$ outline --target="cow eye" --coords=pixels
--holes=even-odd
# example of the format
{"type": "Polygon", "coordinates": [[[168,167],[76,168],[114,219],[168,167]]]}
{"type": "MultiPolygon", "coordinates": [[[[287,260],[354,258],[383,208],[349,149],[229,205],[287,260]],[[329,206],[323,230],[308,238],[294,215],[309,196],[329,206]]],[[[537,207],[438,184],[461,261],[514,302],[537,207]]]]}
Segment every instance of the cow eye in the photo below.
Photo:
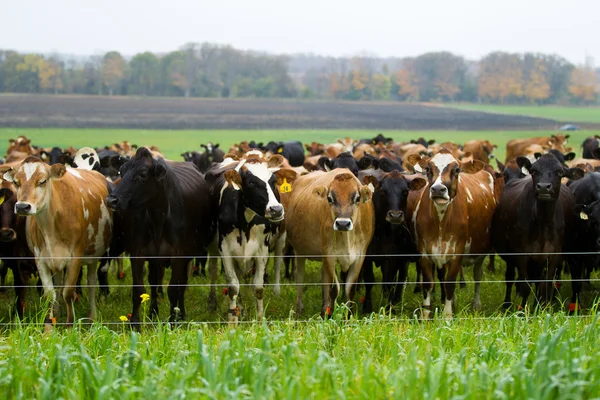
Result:
{"type": "Polygon", "coordinates": [[[460,169],[461,168],[458,167],[454,168],[454,172],[455,174],[459,174],[460,173],[460,169]]]}
{"type": "Polygon", "coordinates": [[[328,195],[328,202],[331,204],[335,203],[334,202],[334,200],[332,196],[330,195],[328,195]]]}
{"type": "Polygon", "coordinates": [[[39,181],[39,183],[37,184],[42,185],[46,184],[46,179],[42,179],[44,180],[39,181]]]}
{"type": "Polygon", "coordinates": [[[557,174],[559,177],[563,177],[565,174],[566,173],[562,170],[558,170],[557,173],[557,174]]]}
{"type": "Polygon", "coordinates": [[[354,200],[354,201],[356,204],[360,203],[360,196],[356,196],[354,200]]]}

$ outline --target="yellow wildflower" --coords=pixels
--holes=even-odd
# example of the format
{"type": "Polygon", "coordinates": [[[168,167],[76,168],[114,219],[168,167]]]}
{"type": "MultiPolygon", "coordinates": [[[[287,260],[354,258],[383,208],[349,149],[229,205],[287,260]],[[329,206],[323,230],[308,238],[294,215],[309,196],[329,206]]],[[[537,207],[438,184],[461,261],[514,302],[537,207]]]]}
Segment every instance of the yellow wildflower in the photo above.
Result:
{"type": "Polygon", "coordinates": [[[149,295],[145,293],[141,294],[140,296],[142,300],[142,304],[149,300],[150,299],[150,295],[149,295]]]}
{"type": "Polygon", "coordinates": [[[127,322],[128,320],[129,319],[125,316],[121,316],[119,317],[122,322],[127,322]]]}

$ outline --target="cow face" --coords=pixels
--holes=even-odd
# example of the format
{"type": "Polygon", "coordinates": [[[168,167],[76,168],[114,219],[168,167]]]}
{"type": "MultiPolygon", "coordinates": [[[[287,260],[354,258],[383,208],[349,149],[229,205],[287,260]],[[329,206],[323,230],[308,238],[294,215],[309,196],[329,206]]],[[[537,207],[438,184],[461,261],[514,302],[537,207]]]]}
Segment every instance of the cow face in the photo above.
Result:
{"type": "Polygon", "coordinates": [[[531,176],[536,198],[539,201],[556,201],[559,195],[561,186],[561,179],[564,177],[574,180],[581,178],[585,173],[579,168],[566,168],[553,154],[543,154],[533,165],[530,160],[526,157],[521,156],[517,157],[517,163],[519,167],[527,170],[531,176]]]}
{"type": "Polygon", "coordinates": [[[408,177],[402,174],[398,171],[392,171],[391,173],[384,175],[380,182],[373,176],[365,176],[363,182],[367,185],[373,185],[373,202],[376,214],[376,218],[379,222],[384,220],[392,224],[401,224],[405,223],[405,215],[409,190],[419,190],[427,184],[426,180],[420,177],[408,177]]]}
{"type": "Polygon", "coordinates": [[[84,147],[77,151],[73,159],[72,166],[76,168],[87,170],[91,170],[100,171],[101,164],[100,159],[96,151],[89,147],[84,147]]]}
{"type": "Polygon", "coordinates": [[[322,169],[328,172],[334,169],[338,169],[345,168],[349,169],[357,177],[359,170],[368,169],[372,164],[372,157],[366,156],[362,158],[358,161],[349,153],[341,153],[335,159],[330,159],[324,156],[319,159],[318,163],[322,169]]]}
{"type": "Polygon", "coordinates": [[[354,222],[357,216],[358,208],[361,203],[365,203],[371,199],[372,195],[371,189],[366,186],[361,186],[354,175],[347,173],[343,173],[335,177],[328,188],[324,186],[319,186],[313,189],[313,194],[328,201],[332,214],[334,220],[333,229],[337,231],[351,231],[354,227],[354,222]]]}
{"type": "Polygon", "coordinates": [[[591,203],[587,205],[583,204],[577,204],[573,210],[576,216],[582,224],[581,226],[585,227],[589,234],[593,235],[595,239],[594,241],[595,245],[595,251],[600,251],[600,200],[591,203]]]}
{"type": "Polygon", "coordinates": [[[305,147],[308,152],[311,156],[319,155],[324,153],[325,146],[323,144],[315,142],[310,143],[312,144],[305,144],[305,147]]]}
{"type": "Polygon", "coordinates": [[[1,185],[5,187],[0,188],[0,242],[10,242],[15,240],[17,235],[15,230],[16,222],[16,217],[14,209],[16,201],[16,197],[13,190],[8,185],[13,186],[6,182],[1,185]]]}
{"type": "Polygon", "coordinates": [[[283,157],[279,155],[274,155],[265,162],[263,158],[257,158],[251,157],[248,162],[244,163],[239,172],[244,201],[244,205],[258,215],[266,218],[272,222],[281,222],[284,218],[284,209],[279,200],[279,193],[276,189],[276,183],[277,179],[273,172],[277,171],[283,162],[283,157]]]}
{"type": "Polygon", "coordinates": [[[15,204],[15,213],[18,215],[35,215],[40,211],[46,208],[49,202],[50,195],[47,184],[49,180],[62,178],[66,171],[66,167],[62,164],[56,164],[52,166],[42,162],[38,157],[31,156],[26,158],[18,169],[11,168],[4,173],[4,179],[14,184],[17,190],[17,200],[15,204]]]}
{"type": "Polygon", "coordinates": [[[167,176],[167,166],[163,160],[155,160],[148,149],[144,147],[140,147],[137,151],[134,157],[127,161],[120,157],[112,159],[112,162],[118,164],[124,162],[120,167],[121,181],[115,190],[107,198],[107,203],[108,207],[114,210],[125,210],[131,207],[141,207],[154,200],[159,194],[163,179],[167,176]]]}
{"type": "Polygon", "coordinates": [[[449,150],[443,149],[429,160],[420,158],[417,162],[427,177],[429,184],[429,193],[431,199],[437,207],[445,207],[452,202],[458,192],[459,173],[463,173],[472,174],[481,171],[485,165],[481,161],[473,160],[461,163],[455,159],[449,150]]]}

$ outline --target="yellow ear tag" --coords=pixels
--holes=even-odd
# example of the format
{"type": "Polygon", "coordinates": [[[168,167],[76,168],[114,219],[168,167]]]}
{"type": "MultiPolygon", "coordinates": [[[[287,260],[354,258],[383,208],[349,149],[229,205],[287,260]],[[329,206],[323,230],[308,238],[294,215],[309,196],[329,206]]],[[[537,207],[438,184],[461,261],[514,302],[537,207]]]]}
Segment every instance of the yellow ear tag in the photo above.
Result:
{"type": "Polygon", "coordinates": [[[286,178],[284,178],[279,190],[281,194],[282,193],[288,193],[292,191],[292,185],[287,182],[286,178]]]}
{"type": "Polygon", "coordinates": [[[584,212],[582,212],[584,211],[580,212],[580,218],[583,220],[587,220],[589,219],[588,215],[584,212]]]}
{"type": "Polygon", "coordinates": [[[5,200],[5,196],[1,196],[0,199],[0,205],[3,204],[4,200],[5,200]]]}
{"type": "Polygon", "coordinates": [[[280,153],[284,152],[283,151],[283,148],[279,148],[277,152],[280,153]]]}

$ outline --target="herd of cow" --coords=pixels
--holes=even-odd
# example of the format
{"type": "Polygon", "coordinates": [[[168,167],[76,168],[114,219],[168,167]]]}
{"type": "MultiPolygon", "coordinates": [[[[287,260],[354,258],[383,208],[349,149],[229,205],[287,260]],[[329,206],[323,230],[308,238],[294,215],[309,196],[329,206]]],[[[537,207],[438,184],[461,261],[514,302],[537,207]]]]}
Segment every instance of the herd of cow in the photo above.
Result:
{"type": "Polygon", "coordinates": [[[347,138],[332,144],[290,142],[268,143],[243,142],[232,146],[226,154],[215,144],[202,145],[203,151],[183,153],[184,162],[166,160],[155,147],[138,147],[125,142],[99,149],[44,149],[33,146],[25,136],[10,141],[5,162],[0,167],[0,255],[4,267],[13,271],[16,294],[16,312],[22,319],[26,290],[31,274],[37,273],[49,302],[45,328],[51,329],[57,304],[55,287],[61,287],[67,310],[67,324],[73,324],[73,303],[83,264],[87,266],[91,318],[95,317],[95,290],[108,291],[107,273],[110,262],[126,254],[131,257],[133,309],[130,320],[138,323],[144,290],[144,266],[147,261],[151,313],[158,315],[158,295],[166,266],[172,270],[168,291],[171,321],[185,320],[185,291],[194,258],[205,258],[211,282],[207,308],[215,310],[219,257],[227,280],[228,321],[235,325],[240,317],[239,280],[252,277],[259,320],[263,315],[264,280],[270,255],[274,256],[275,279],[274,293],[279,296],[281,270],[292,258],[297,285],[296,313],[303,313],[302,287],[306,260],[321,260],[323,289],[322,314],[329,314],[341,288],[335,265],[340,264],[346,299],[351,302],[361,276],[366,289],[363,311],[372,312],[371,289],[374,282],[374,265],[381,268],[385,292],[391,305],[400,300],[410,261],[415,261],[423,285],[422,318],[430,317],[436,270],[441,286],[444,317],[452,318],[455,284],[465,265],[474,265],[475,296],[472,307],[479,309],[483,259],[497,252],[506,262],[506,308],[510,307],[514,281],[523,308],[534,284],[540,301],[549,303],[554,293],[554,283],[567,268],[572,278],[571,312],[577,310],[582,282],[600,262],[600,174],[594,171],[600,163],[599,138],[586,138],[580,160],[566,147],[568,135],[511,140],[507,144],[505,164],[496,160],[497,171],[489,164],[496,146],[485,140],[474,140],[461,145],[421,139],[401,144],[381,135],[371,139],[354,140],[347,138]]]}

